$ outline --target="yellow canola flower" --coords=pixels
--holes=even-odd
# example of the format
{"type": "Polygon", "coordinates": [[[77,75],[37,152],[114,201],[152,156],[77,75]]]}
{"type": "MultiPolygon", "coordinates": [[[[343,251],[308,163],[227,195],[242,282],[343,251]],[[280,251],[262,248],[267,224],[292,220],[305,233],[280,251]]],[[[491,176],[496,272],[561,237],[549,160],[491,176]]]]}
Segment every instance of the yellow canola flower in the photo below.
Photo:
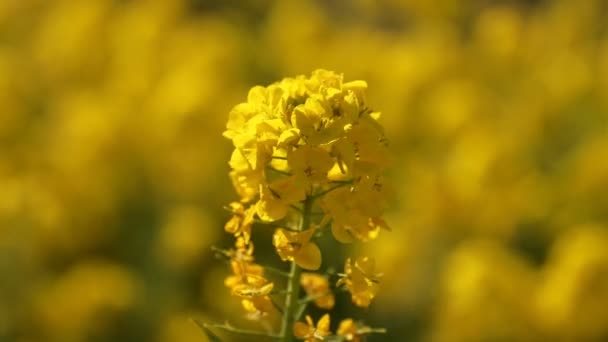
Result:
{"type": "Polygon", "coordinates": [[[260,172],[252,170],[247,170],[242,172],[238,172],[233,170],[229,174],[230,178],[235,189],[237,193],[241,198],[241,202],[248,202],[254,199],[258,194],[259,185],[263,182],[263,174],[260,172]]]}
{"type": "MultiPolygon", "coordinates": [[[[273,221],[286,216],[290,202],[272,190],[276,172],[289,178],[284,186],[303,189],[310,196],[315,188],[326,186],[338,176],[331,170],[338,170],[344,180],[358,177],[372,177],[383,171],[388,161],[385,136],[381,126],[377,121],[380,114],[368,108],[365,99],[366,82],[362,81],[343,82],[343,75],[330,71],[316,69],[309,78],[302,76],[287,78],[266,87],[256,86],[250,90],[246,102],[236,105],[230,113],[224,136],[232,141],[234,148],[229,164],[231,168],[230,176],[242,202],[257,200],[256,211],[262,220],[273,221]]],[[[292,201],[301,201],[300,196],[291,196],[292,201]]]]}
{"type": "Polygon", "coordinates": [[[304,269],[311,270],[316,270],[320,267],[322,258],[320,249],[311,239],[316,229],[312,228],[301,232],[295,232],[282,229],[277,229],[274,234],[273,239],[273,243],[279,255],[283,261],[294,261],[296,264],[304,269]]]}
{"type": "Polygon", "coordinates": [[[235,249],[229,252],[231,269],[233,274],[229,276],[225,279],[224,284],[234,292],[232,294],[242,292],[237,289],[245,289],[247,288],[240,285],[250,285],[259,287],[264,286],[269,282],[264,277],[264,267],[254,263],[253,253],[254,249],[253,243],[243,237],[238,237],[235,243],[235,249]]]}
{"type": "Polygon", "coordinates": [[[314,303],[320,308],[330,310],[335,306],[335,298],[330,289],[329,282],[327,277],[319,274],[305,272],[301,274],[300,283],[306,294],[310,297],[315,298],[314,303]]]}
{"type": "MultiPolygon", "coordinates": [[[[339,242],[367,241],[375,238],[381,228],[389,229],[382,218],[385,202],[380,175],[389,163],[386,138],[382,126],[377,122],[381,114],[369,108],[365,96],[367,83],[363,81],[344,82],[343,75],[331,71],[319,69],[313,72],[310,77],[300,76],[285,79],[267,86],[256,86],[250,89],[246,101],[235,106],[230,113],[224,136],[232,141],[234,149],[229,162],[231,181],[241,200],[230,205],[234,215],[226,225],[225,230],[248,244],[251,233],[251,226],[254,221],[272,222],[284,220],[273,236],[273,244],[282,260],[293,262],[306,271],[320,269],[322,260],[321,251],[312,238],[316,230],[316,224],[304,231],[288,229],[295,209],[308,227],[313,206],[324,211],[322,224],[332,221],[332,232],[339,242]]],[[[225,280],[235,296],[242,298],[244,308],[251,313],[264,312],[269,304],[267,297],[274,285],[263,277],[263,268],[254,264],[250,249],[240,248],[240,260],[232,260],[233,275],[225,280]]],[[[354,293],[352,298],[359,306],[367,306],[376,293],[375,284],[370,284],[377,276],[373,271],[367,272],[369,261],[361,258],[356,266],[366,271],[347,270],[348,278],[342,283],[354,293]]],[[[298,280],[309,296],[315,296],[315,305],[329,310],[336,304],[326,277],[306,272],[298,280]]],[[[322,339],[324,335],[315,335],[301,331],[300,337],[311,340],[322,339]]],[[[312,321],[308,318],[310,327],[316,332],[312,321]]],[[[326,330],[329,335],[329,316],[326,330]]],[[[324,316],[319,324],[325,324],[324,316]]]]}
{"type": "Polygon", "coordinates": [[[305,103],[295,108],[291,118],[291,123],[305,143],[316,146],[329,143],[334,140],[340,138],[344,132],[344,126],[348,123],[338,107],[333,107],[329,102],[324,100],[318,96],[308,97],[305,103]]]}
{"type": "Polygon", "coordinates": [[[260,265],[253,263],[253,244],[242,236],[237,238],[236,243],[236,249],[229,252],[231,259],[230,263],[233,274],[227,277],[224,282],[225,286],[230,288],[232,295],[239,297],[243,307],[251,319],[258,319],[265,316],[274,309],[272,303],[268,296],[274,287],[274,283],[267,280],[264,276],[264,268],[260,265]]]}
{"type": "Polygon", "coordinates": [[[375,260],[368,257],[360,257],[355,260],[354,265],[349,257],[345,264],[345,273],[343,277],[337,281],[337,286],[343,286],[351,293],[353,303],[358,306],[363,307],[368,307],[377,293],[379,286],[379,279],[383,274],[375,272],[375,260]]]}
{"type": "Polygon", "coordinates": [[[301,201],[305,199],[306,195],[303,188],[297,184],[294,177],[290,177],[286,178],[283,178],[265,186],[260,184],[260,198],[255,206],[256,212],[260,219],[264,221],[270,222],[282,219],[287,215],[290,205],[301,201]]]}
{"type": "Polygon", "coordinates": [[[306,323],[300,322],[295,322],[293,330],[294,334],[297,338],[302,339],[306,342],[314,342],[323,341],[327,336],[331,335],[330,326],[330,318],[329,314],[326,314],[320,318],[315,328],[314,322],[311,317],[307,315],[305,319],[306,319],[306,323]]]}
{"type": "Polygon", "coordinates": [[[358,182],[351,187],[344,187],[330,192],[322,199],[321,206],[327,214],[323,222],[332,221],[332,232],[337,241],[344,243],[350,243],[357,240],[362,241],[367,241],[375,239],[378,235],[380,229],[391,230],[381,217],[384,207],[384,195],[382,192],[382,185],[378,177],[362,177],[358,182]]]}
{"type": "Polygon", "coordinates": [[[583,224],[565,231],[559,236],[551,250],[547,263],[541,274],[542,280],[538,288],[537,297],[534,307],[540,324],[543,329],[552,333],[556,336],[565,337],[570,340],[600,340],[608,334],[608,233],[606,226],[598,224],[583,224]]]}
{"type": "Polygon", "coordinates": [[[342,337],[344,341],[361,342],[366,340],[365,336],[373,331],[370,327],[362,325],[356,322],[352,319],[348,318],[340,322],[337,332],[337,335],[342,337]]]}
{"type": "Polygon", "coordinates": [[[372,174],[387,167],[390,163],[388,147],[388,142],[384,135],[382,128],[376,121],[370,118],[366,120],[362,120],[358,124],[347,127],[347,140],[355,148],[355,160],[352,167],[354,175],[363,175],[372,174]]]}
{"type": "Polygon", "coordinates": [[[263,275],[264,270],[261,266],[256,264],[243,262],[233,261],[231,264],[234,274],[225,279],[225,285],[230,288],[233,295],[241,298],[241,303],[243,307],[250,315],[250,317],[256,319],[267,315],[273,308],[272,304],[268,296],[274,287],[274,283],[268,281],[263,275]]]}
{"type": "Polygon", "coordinates": [[[238,202],[233,202],[228,206],[233,213],[233,217],[225,224],[225,231],[237,237],[241,236],[246,240],[244,241],[249,241],[251,234],[251,227],[254,220],[254,216],[255,212],[253,207],[245,209],[242,203],[238,202]]]}
{"type": "Polygon", "coordinates": [[[313,186],[323,184],[327,182],[327,174],[333,166],[334,162],[329,153],[322,148],[305,145],[295,150],[288,155],[288,163],[295,177],[295,181],[299,183],[310,194],[313,186]]]}
{"type": "Polygon", "coordinates": [[[233,274],[229,276],[225,279],[224,284],[235,292],[234,289],[238,287],[241,288],[240,285],[247,285],[250,283],[260,283],[265,284],[263,276],[264,272],[263,267],[255,263],[233,260],[231,263],[231,269],[233,274]]]}

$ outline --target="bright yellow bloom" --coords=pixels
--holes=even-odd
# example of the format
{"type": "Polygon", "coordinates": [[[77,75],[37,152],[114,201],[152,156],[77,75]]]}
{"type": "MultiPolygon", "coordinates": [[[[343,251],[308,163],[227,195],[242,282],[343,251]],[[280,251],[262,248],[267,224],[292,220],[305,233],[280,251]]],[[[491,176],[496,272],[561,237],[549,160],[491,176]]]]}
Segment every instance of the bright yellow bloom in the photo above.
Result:
{"type": "MultiPolygon", "coordinates": [[[[273,243],[281,260],[295,262],[299,267],[308,270],[318,270],[322,262],[321,251],[312,238],[316,230],[315,225],[303,232],[287,229],[298,215],[292,215],[303,206],[308,216],[313,207],[323,211],[321,226],[331,221],[333,235],[340,242],[366,241],[374,239],[382,228],[389,229],[382,218],[385,207],[385,197],[380,176],[388,164],[387,141],[382,126],[377,122],[381,114],[369,108],[365,96],[367,83],[363,81],[344,82],[343,75],[321,69],[313,72],[310,77],[300,76],[284,79],[268,86],[255,86],[248,92],[247,101],[232,108],[224,136],[232,141],[234,148],[229,164],[231,181],[241,200],[230,205],[234,214],[225,227],[226,231],[242,239],[241,245],[232,261],[233,275],[225,280],[234,295],[241,297],[246,311],[254,313],[263,313],[270,306],[268,296],[274,285],[263,277],[263,268],[253,263],[252,248],[248,247],[252,223],[257,219],[266,222],[281,221],[282,228],[276,230],[273,236],[273,243]]],[[[338,282],[351,291],[355,304],[367,307],[376,292],[378,274],[373,273],[373,261],[363,258],[352,264],[348,260],[345,277],[338,282]]],[[[315,304],[321,308],[330,309],[336,304],[326,277],[311,273],[304,273],[299,280],[307,295],[315,297],[315,304]]],[[[296,335],[310,341],[320,340],[329,334],[329,316],[323,316],[316,329],[308,316],[308,325],[299,322],[296,335]]]]}
{"type": "Polygon", "coordinates": [[[362,177],[353,186],[336,189],[325,195],[320,205],[326,213],[325,221],[332,219],[332,232],[337,241],[344,243],[350,243],[357,240],[364,241],[372,240],[376,238],[381,228],[390,230],[388,226],[380,216],[384,209],[384,196],[382,192],[382,185],[377,177],[362,177]]]}
{"type": "Polygon", "coordinates": [[[273,237],[273,243],[279,255],[283,261],[295,261],[296,264],[301,267],[308,270],[317,270],[321,264],[321,253],[319,248],[315,243],[310,241],[316,229],[312,228],[301,232],[294,232],[283,229],[277,229],[273,237]]]}
{"type": "Polygon", "coordinates": [[[249,283],[258,284],[266,284],[263,277],[264,271],[263,267],[254,263],[234,260],[230,263],[233,274],[229,276],[225,279],[224,284],[232,290],[243,284],[248,285],[249,283]]]}
{"type": "Polygon", "coordinates": [[[351,293],[353,303],[358,306],[363,307],[368,307],[378,291],[379,278],[383,275],[375,271],[375,263],[374,259],[366,257],[359,257],[353,265],[350,258],[348,258],[345,264],[345,275],[338,281],[337,286],[344,286],[351,293]]]}
{"type": "Polygon", "coordinates": [[[340,115],[338,110],[334,111],[330,102],[325,101],[317,96],[313,97],[309,97],[304,104],[295,108],[292,117],[292,124],[298,131],[299,135],[307,145],[316,146],[329,143],[341,137],[344,133],[344,127],[348,122],[340,115]]]}
{"type": "Polygon", "coordinates": [[[328,152],[322,148],[304,145],[288,154],[288,163],[297,181],[303,189],[310,193],[313,186],[323,184],[327,181],[327,174],[334,164],[333,160],[328,152]]]}
{"type": "MultiPolygon", "coordinates": [[[[291,204],[301,201],[317,188],[324,188],[333,179],[372,179],[384,169],[388,162],[385,137],[382,128],[377,121],[379,114],[366,107],[365,93],[367,85],[364,81],[343,82],[343,76],[327,70],[315,70],[309,78],[302,76],[284,79],[267,87],[256,86],[251,89],[245,102],[233,107],[223,136],[232,140],[235,149],[230,160],[231,178],[242,202],[257,200],[255,207],[258,215],[263,221],[275,221],[285,217],[291,204]],[[277,179],[276,171],[287,180],[277,179]]],[[[370,239],[365,231],[369,229],[369,219],[381,215],[368,215],[356,221],[362,226],[354,229],[358,239],[370,239]]],[[[369,199],[368,203],[375,203],[378,196],[369,199]]]]}
{"type": "Polygon", "coordinates": [[[264,268],[253,262],[253,244],[240,235],[236,242],[236,249],[229,252],[231,259],[230,263],[233,274],[227,277],[224,282],[227,287],[231,289],[231,294],[240,298],[243,307],[247,312],[249,317],[253,319],[258,319],[268,314],[273,308],[272,304],[268,296],[275,285],[264,277],[264,268]]]}
{"type": "Polygon", "coordinates": [[[260,198],[255,207],[257,213],[261,220],[270,222],[282,219],[287,215],[290,205],[304,200],[306,196],[303,188],[296,183],[294,177],[288,177],[276,181],[264,187],[261,184],[260,198]]]}
{"type": "Polygon", "coordinates": [[[253,320],[258,320],[266,316],[275,310],[274,306],[269,296],[255,296],[257,297],[245,298],[241,299],[241,304],[247,313],[247,318],[253,320]]]}
{"type": "Polygon", "coordinates": [[[228,255],[231,261],[234,261],[252,263],[254,260],[253,254],[254,248],[253,243],[249,240],[244,238],[243,236],[238,236],[235,242],[235,249],[228,251],[228,255]]]}
{"type": "Polygon", "coordinates": [[[282,219],[287,215],[289,208],[289,204],[283,201],[275,194],[272,191],[268,186],[260,185],[260,197],[259,201],[255,205],[257,215],[259,216],[262,221],[270,222],[282,219]]]}
{"type": "Polygon", "coordinates": [[[362,120],[357,124],[350,126],[347,132],[347,140],[351,143],[355,150],[355,159],[353,167],[353,176],[374,174],[380,172],[390,164],[388,147],[388,142],[385,137],[381,126],[374,120],[370,119],[368,120],[362,120]]]}
{"type": "Polygon", "coordinates": [[[307,295],[311,297],[316,298],[314,301],[315,305],[320,308],[330,310],[334,307],[335,299],[333,294],[330,289],[329,285],[328,278],[322,275],[314,273],[302,273],[300,281],[302,287],[307,295]]]}
{"type": "Polygon", "coordinates": [[[242,203],[238,202],[232,202],[229,206],[233,213],[233,217],[225,224],[225,231],[232,234],[236,237],[242,236],[245,240],[245,241],[249,241],[251,234],[251,227],[254,220],[254,216],[255,212],[253,207],[245,209],[242,203]]]}
{"type": "Polygon", "coordinates": [[[314,323],[311,317],[307,315],[306,318],[306,323],[300,322],[295,322],[293,329],[294,335],[298,338],[303,339],[307,342],[314,342],[323,341],[327,336],[331,335],[330,326],[330,318],[329,314],[326,314],[320,318],[315,327],[314,323]]]}
{"type": "Polygon", "coordinates": [[[241,198],[241,202],[248,202],[256,198],[258,194],[259,187],[263,182],[263,172],[257,171],[246,169],[247,170],[238,172],[234,170],[229,173],[230,178],[235,189],[237,193],[241,198]]]}
{"type": "Polygon", "coordinates": [[[365,335],[371,333],[371,328],[367,326],[361,325],[349,318],[344,320],[340,322],[337,332],[337,335],[341,336],[345,341],[361,342],[365,341],[365,335]]]}
{"type": "Polygon", "coordinates": [[[268,295],[272,291],[274,284],[263,277],[264,270],[262,266],[252,263],[240,261],[232,261],[231,264],[234,275],[227,277],[225,281],[225,285],[230,288],[233,295],[241,298],[241,303],[244,309],[249,313],[251,318],[259,318],[268,314],[273,308],[272,304],[268,295]]]}

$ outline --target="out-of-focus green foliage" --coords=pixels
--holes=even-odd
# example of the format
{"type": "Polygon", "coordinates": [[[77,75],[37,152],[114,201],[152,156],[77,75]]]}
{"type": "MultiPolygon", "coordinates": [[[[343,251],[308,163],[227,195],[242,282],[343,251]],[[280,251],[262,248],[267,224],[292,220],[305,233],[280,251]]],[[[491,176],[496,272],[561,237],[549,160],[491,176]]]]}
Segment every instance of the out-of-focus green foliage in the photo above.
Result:
{"type": "MultiPolygon", "coordinates": [[[[608,339],[608,5],[602,0],[469,1],[439,0],[272,1],[150,0],[2,0],[0,10],[0,341],[203,341],[204,337],[189,317],[221,322],[238,314],[238,302],[226,295],[222,280],[229,270],[209,252],[211,244],[224,245],[222,227],[228,215],[220,208],[236,198],[227,175],[230,146],[221,136],[230,106],[242,101],[250,87],[321,68],[344,72],[348,79],[365,79],[370,85],[370,102],[379,105],[395,157],[392,169],[393,209],[388,221],[394,232],[381,235],[374,245],[354,245],[374,257],[385,274],[377,300],[368,311],[353,313],[375,326],[387,326],[389,333],[372,340],[485,341],[603,340],[608,339]]],[[[262,260],[279,262],[270,245],[256,244],[262,260]]],[[[344,316],[351,314],[347,296],[337,296],[337,306],[344,316]]]]}

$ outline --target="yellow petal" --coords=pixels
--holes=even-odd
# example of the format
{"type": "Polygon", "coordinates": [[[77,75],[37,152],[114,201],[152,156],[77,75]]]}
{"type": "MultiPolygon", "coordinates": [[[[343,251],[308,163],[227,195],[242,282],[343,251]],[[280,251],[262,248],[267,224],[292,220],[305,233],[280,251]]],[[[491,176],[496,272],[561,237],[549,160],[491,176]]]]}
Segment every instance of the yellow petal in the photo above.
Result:
{"type": "Polygon", "coordinates": [[[375,259],[373,258],[367,257],[363,256],[365,257],[360,257],[356,260],[355,265],[355,267],[359,269],[367,276],[372,276],[375,272],[375,259]]]}
{"type": "Polygon", "coordinates": [[[244,299],[242,300],[241,301],[242,307],[248,312],[256,312],[257,310],[257,309],[252,301],[248,299],[244,299]]]}
{"type": "Polygon", "coordinates": [[[334,307],[335,303],[335,299],[334,295],[330,294],[327,294],[329,295],[320,298],[315,301],[315,305],[320,308],[328,310],[330,310],[334,307]]]}
{"type": "Polygon", "coordinates": [[[224,282],[225,286],[229,288],[233,288],[236,285],[241,281],[241,277],[232,275],[233,276],[230,276],[226,277],[224,282]]]}
{"type": "Polygon", "coordinates": [[[317,324],[317,330],[320,334],[325,335],[329,335],[330,333],[330,318],[329,314],[325,314],[325,315],[321,317],[317,324]]]}
{"type": "Polygon", "coordinates": [[[317,270],[321,265],[322,258],[320,249],[316,244],[312,243],[308,243],[303,245],[294,257],[296,264],[304,269],[311,270],[317,270]]]}
{"type": "Polygon", "coordinates": [[[299,129],[295,128],[290,128],[290,129],[283,131],[280,136],[278,141],[278,145],[279,147],[283,147],[296,144],[300,138],[300,133],[299,129]]]}
{"type": "Polygon", "coordinates": [[[356,240],[354,236],[342,225],[335,223],[333,223],[331,228],[332,232],[333,235],[336,240],[342,243],[351,243],[355,241],[356,240]]]}
{"type": "Polygon", "coordinates": [[[268,222],[279,220],[285,217],[287,214],[289,207],[287,204],[278,199],[274,198],[274,196],[266,186],[260,185],[260,200],[256,204],[256,212],[261,220],[268,222]]]}
{"type": "Polygon", "coordinates": [[[351,319],[346,319],[341,322],[337,331],[337,334],[343,336],[352,338],[355,333],[356,335],[357,328],[353,320],[351,319]]]}
{"type": "Polygon", "coordinates": [[[279,196],[281,201],[289,204],[298,202],[304,200],[306,196],[306,192],[296,181],[295,175],[290,177],[284,178],[276,181],[269,185],[271,191],[278,196],[279,196]]]}
{"type": "Polygon", "coordinates": [[[307,337],[310,333],[310,329],[308,325],[302,322],[295,322],[294,325],[293,332],[295,336],[299,338],[303,338],[307,337]]]}
{"type": "Polygon", "coordinates": [[[258,85],[251,88],[248,94],[247,99],[248,102],[254,104],[261,104],[265,103],[268,96],[268,92],[266,88],[258,85]]]}

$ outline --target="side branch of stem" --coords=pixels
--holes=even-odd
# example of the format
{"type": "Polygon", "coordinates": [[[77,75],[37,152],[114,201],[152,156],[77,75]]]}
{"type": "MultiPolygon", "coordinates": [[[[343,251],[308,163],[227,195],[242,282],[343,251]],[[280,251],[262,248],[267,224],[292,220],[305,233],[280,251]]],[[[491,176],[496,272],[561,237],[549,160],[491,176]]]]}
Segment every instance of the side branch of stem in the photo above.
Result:
{"type": "Polygon", "coordinates": [[[202,328],[210,329],[213,328],[223,330],[231,333],[245,335],[253,336],[264,337],[275,339],[280,339],[281,336],[274,334],[268,333],[261,331],[251,330],[238,328],[231,325],[227,323],[221,324],[215,324],[203,323],[196,319],[193,319],[194,322],[202,328]]]}

